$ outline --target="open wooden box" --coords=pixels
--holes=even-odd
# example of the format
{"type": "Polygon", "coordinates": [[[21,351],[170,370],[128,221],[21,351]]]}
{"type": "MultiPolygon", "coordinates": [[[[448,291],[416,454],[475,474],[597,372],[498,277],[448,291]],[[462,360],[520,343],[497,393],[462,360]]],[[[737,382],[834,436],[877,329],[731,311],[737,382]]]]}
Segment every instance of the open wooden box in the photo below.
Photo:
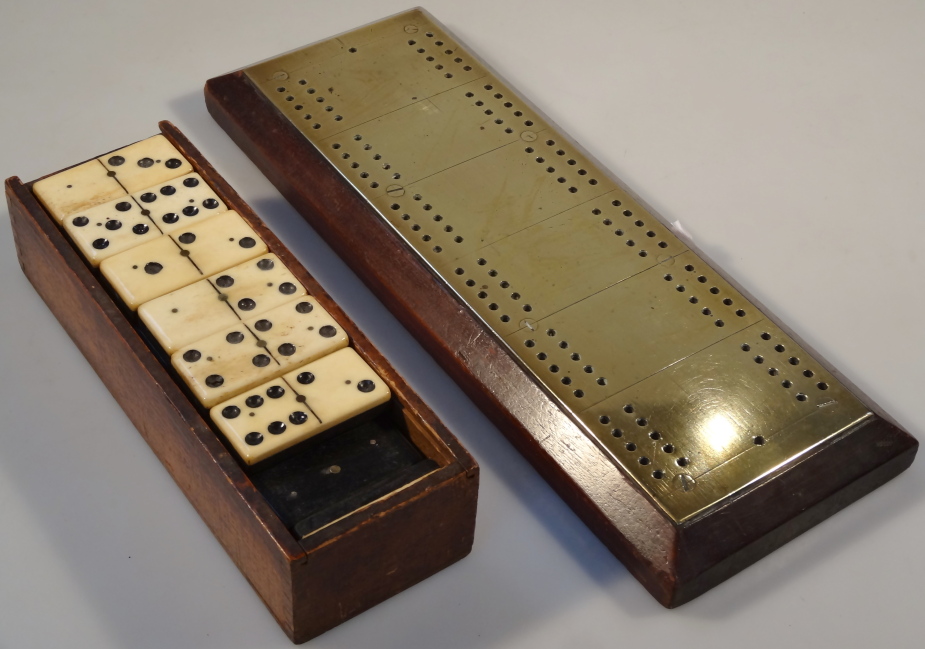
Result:
{"type": "Polygon", "coordinates": [[[121,304],[98,273],[85,262],[58,225],[31,192],[31,184],[12,176],[5,183],[17,252],[23,271],[293,642],[304,642],[416,583],[467,555],[472,547],[478,487],[477,463],[296,259],[176,127],[166,121],[159,124],[162,134],[184,155],[230,209],[237,211],[349,335],[353,349],[386,381],[394,396],[375,421],[400,432],[426,460],[427,469],[376,495],[355,501],[355,507],[333,507],[314,530],[304,530],[297,519],[285,520],[276,492],[298,471],[301,452],[260,473],[245,468],[226,447],[206,415],[176,377],[167,359],[146,334],[136,315],[121,304]]]}

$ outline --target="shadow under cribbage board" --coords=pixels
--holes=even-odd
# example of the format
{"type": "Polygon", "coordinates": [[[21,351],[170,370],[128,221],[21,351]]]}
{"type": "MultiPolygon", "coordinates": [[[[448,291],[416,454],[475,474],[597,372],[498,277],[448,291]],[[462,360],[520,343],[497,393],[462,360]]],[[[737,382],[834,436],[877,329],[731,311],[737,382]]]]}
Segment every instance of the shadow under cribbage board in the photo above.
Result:
{"type": "Polygon", "coordinates": [[[918,444],[672,229],[667,226],[423,10],[416,9],[208,81],[205,96],[212,115],[293,204],[355,269],[661,602],[671,607],[695,597],[903,470],[911,462],[918,444]]]}
{"type": "Polygon", "coordinates": [[[291,254],[175,127],[163,121],[161,134],[25,185],[14,177],[5,184],[17,248],[24,272],[291,638],[306,641],[465,556],[471,549],[478,481],[478,467],[450,433],[291,254]]]}

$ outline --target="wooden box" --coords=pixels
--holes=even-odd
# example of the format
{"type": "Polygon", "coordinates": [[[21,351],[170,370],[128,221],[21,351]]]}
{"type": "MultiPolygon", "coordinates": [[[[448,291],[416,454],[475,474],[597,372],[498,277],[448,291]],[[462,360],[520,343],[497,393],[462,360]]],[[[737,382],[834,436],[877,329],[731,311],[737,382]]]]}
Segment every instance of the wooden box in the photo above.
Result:
{"type": "Polygon", "coordinates": [[[17,252],[23,271],[100,377],[290,638],[300,644],[414,584],[467,555],[472,547],[478,487],[478,464],[284,246],[176,127],[168,122],[159,123],[163,135],[178,148],[227,205],[243,217],[313,296],[343,326],[354,348],[387,382],[393,395],[387,414],[436,469],[340,516],[302,539],[283,522],[249,472],[226,448],[204,412],[187,393],[160,351],[143,336],[137,317],[112,294],[99,274],[88,266],[56,223],[31,192],[31,185],[14,176],[5,182],[17,252]]]}
{"type": "MultiPolygon", "coordinates": [[[[291,203],[351,266],[624,564],[664,606],[674,607],[696,597],[903,471],[913,460],[918,443],[689,242],[683,241],[536,109],[423,10],[416,9],[208,81],[204,97],[213,117],[291,203]],[[734,361],[752,372],[736,398],[747,398],[750,388],[811,414],[837,403],[816,389],[857,405],[863,415],[842,429],[813,424],[808,413],[803,430],[813,441],[787,451],[779,429],[747,431],[750,437],[736,440],[741,457],[764,457],[746,479],[726,483],[685,469],[699,458],[676,453],[684,431],[664,430],[657,418],[633,414],[632,402],[582,419],[573,406],[584,391],[568,392],[531,357],[554,331],[531,322],[519,294],[494,296],[516,268],[496,250],[488,267],[475,251],[447,260],[447,253],[490,230],[490,221],[518,208],[523,193],[493,194],[508,178],[519,190],[526,175],[534,185],[539,205],[556,187],[577,199],[565,207],[622,205],[613,214],[587,209],[596,227],[609,226],[596,239],[625,243],[619,251],[587,253],[599,264],[631,251],[635,272],[664,272],[663,302],[682,294],[685,306],[693,290],[718,294],[717,309],[736,302],[723,319],[698,320],[715,333],[721,330],[742,356],[752,347],[783,354],[784,341],[804,358],[781,356],[781,370],[812,378],[805,393],[794,390],[754,351],[734,361]],[[524,158],[502,167],[491,156],[512,147],[524,158]],[[753,317],[750,339],[733,327],[753,317]],[[523,316],[521,339],[504,331],[523,316]],[[675,290],[672,273],[692,275],[675,290]],[[704,482],[716,490],[695,503],[704,482]],[[483,194],[505,207],[491,212],[483,194]],[[640,235],[629,241],[617,221],[640,235]]],[[[542,255],[569,244],[567,231],[543,240],[542,255]]],[[[519,265],[530,264],[533,249],[517,250],[519,265]]],[[[603,315],[583,320],[604,330],[608,319],[603,315]]],[[[550,345],[535,357],[557,354],[567,364],[564,353],[550,345]]],[[[678,418],[664,407],[659,412],[679,429],[678,418]]],[[[731,465],[740,456],[729,454],[717,466],[731,465]]],[[[594,234],[581,239],[589,249],[597,243],[594,234]]],[[[586,378],[575,364],[575,381],[586,378]]],[[[497,241],[480,239],[490,249],[497,241]]]]}

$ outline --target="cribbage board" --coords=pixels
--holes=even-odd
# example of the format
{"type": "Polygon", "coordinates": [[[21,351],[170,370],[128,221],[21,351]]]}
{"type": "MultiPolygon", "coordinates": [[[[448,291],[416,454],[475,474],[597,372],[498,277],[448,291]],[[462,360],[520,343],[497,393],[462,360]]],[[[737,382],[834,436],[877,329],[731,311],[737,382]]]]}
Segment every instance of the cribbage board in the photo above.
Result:
{"type": "Polygon", "coordinates": [[[688,242],[673,231],[429,15],[419,8],[208,81],[205,96],[212,115],[299,211],[357,271],[639,579],[666,606],[676,606],[704,592],[909,466],[918,443],[883,415],[862,394],[688,242]]]}
{"type": "Polygon", "coordinates": [[[304,642],[461,558],[472,548],[479,468],[464,449],[294,257],[175,127],[162,121],[161,134],[27,184],[14,177],[5,182],[17,249],[24,272],[293,641],[304,642]]]}

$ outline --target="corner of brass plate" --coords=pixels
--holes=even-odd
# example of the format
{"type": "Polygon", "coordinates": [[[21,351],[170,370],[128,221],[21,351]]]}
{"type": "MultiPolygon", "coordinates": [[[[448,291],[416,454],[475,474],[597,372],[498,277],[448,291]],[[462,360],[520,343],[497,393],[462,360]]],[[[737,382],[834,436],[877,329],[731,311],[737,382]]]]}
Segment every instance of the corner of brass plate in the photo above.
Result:
{"type": "Polygon", "coordinates": [[[592,438],[676,523],[691,519],[872,416],[862,402],[622,188],[537,111],[485,67],[426,12],[416,9],[249,67],[246,75],[510,349],[517,359],[592,438]]]}

